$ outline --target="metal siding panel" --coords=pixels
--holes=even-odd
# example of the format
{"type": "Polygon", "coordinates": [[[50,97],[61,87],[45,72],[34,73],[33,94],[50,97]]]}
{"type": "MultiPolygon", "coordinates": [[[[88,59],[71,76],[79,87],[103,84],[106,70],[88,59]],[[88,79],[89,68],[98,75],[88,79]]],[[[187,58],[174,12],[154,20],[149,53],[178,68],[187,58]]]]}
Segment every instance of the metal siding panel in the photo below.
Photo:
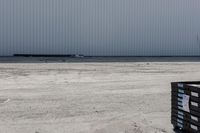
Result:
{"type": "Polygon", "coordinates": [[[200,55],[200,42],[197,40],[200,39],[200,0],[113,0],[0,0],[0,55],[25,54],[80,54],[96,56],[193,56],[200,55]]]}

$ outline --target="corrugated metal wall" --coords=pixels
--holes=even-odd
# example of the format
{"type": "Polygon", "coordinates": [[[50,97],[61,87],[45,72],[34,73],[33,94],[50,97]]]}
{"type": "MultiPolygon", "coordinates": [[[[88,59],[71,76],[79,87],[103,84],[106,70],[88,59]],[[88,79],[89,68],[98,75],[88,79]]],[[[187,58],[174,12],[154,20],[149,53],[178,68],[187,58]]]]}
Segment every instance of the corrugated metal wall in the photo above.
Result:
{"type": "Polygon", "coordinates": [[[27,54],[78,54],[98,56],[180,56],[189,56],[200,55],[200,0],[0,0],[0,55],[27,54]]]}

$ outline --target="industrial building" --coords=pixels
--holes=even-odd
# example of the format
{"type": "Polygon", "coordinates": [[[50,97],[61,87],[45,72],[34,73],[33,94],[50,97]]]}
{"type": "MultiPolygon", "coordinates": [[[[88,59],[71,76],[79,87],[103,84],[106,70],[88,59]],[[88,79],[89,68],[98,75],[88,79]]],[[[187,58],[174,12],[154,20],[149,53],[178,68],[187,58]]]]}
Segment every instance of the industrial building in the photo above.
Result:
{"type": "Polygon", "coordinates": [[[16,54],[45,55],[71,55],[76,54],[88,56],[200,56],[200,0],[0,0],[0,56],[12,56],[16,54]]]}

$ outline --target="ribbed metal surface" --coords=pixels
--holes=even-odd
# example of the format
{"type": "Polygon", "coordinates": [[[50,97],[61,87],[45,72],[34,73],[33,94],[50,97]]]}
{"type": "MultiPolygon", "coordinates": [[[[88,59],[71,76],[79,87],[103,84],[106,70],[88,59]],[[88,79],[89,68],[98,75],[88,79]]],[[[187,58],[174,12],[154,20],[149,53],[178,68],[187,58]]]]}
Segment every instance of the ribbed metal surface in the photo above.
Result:
{"type": "Polygon", "coordinates": [[[97,56],[177,56],[189,56],[200,55],[200,0],[0,0],[0,55],[27,54],[79,54],[97,56]]]}

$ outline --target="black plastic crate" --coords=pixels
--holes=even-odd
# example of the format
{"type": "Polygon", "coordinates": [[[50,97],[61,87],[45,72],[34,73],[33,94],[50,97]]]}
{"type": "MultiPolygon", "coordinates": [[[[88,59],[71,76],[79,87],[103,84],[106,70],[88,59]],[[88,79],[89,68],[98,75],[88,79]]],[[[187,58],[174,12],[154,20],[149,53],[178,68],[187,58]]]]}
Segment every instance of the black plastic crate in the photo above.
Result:
{"type": "Polygon", "coordinates": [[[192,82],[175,82],[171,83],[171,123],[173,124],[174,128],[183,130],[189,133],[200,133],[200,82],[198,81],[194,81],[192,82]]]}

